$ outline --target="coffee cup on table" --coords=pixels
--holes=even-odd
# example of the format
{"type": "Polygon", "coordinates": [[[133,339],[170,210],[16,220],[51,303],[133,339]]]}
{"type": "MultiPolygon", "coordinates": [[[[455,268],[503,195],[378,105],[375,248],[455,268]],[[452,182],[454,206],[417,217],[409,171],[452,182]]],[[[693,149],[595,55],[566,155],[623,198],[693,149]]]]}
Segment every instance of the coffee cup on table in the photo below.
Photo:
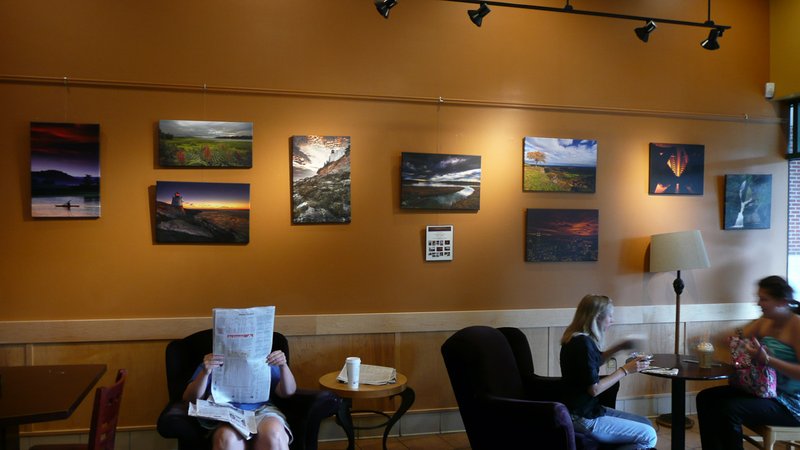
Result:
{"type": "Polygon", "coordinates": [[[713,344],[709,342],[701,342],[697,347],[699,363],[700,368],[711,368],[713,364],[714,348],[713,344]]]}
{"type": "Polygon", "coordinates": [[[359,387],[360,375],[360,369],[361,361],[359,357],[346,357],[346,367],[347,383],[350,388],[356,389],[359,387]]]}

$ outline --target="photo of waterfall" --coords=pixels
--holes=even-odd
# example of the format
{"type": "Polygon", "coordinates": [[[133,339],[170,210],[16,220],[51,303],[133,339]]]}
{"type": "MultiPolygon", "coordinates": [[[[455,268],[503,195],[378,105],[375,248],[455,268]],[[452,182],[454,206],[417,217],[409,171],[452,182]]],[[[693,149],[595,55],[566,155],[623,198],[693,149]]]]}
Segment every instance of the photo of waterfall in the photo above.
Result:
{"type": "Polygon", "coordinates": [[[725,203],[724,230],[770,229],[771,204],[771,188],[772,176],[768,174],[725,174],[725,203]]]}

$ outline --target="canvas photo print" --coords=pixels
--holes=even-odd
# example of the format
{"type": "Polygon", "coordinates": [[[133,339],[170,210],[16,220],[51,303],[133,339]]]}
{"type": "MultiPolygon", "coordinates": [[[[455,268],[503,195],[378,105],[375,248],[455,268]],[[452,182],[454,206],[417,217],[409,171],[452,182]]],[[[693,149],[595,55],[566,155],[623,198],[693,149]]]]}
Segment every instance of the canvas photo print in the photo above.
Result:
{"type": "Polygon", "coordinates": [[[31,166],[31,212],[33,218],[100,218],[100,159],[99,124],[50,123],[32,122],[30,126],[31,166]]]}
{"type": "Polygon", "coordinates": [[[450,154],[409,153],[402,153],[401,170],[401,193],[400,208],[416,209],[465,210],[478,211],[480,207],[481,156],[450,154]]]}
{"type": "Polygon", "coordinates": [[[249,243],[250,189],[250,184],[234,183],[217,183],[158,181],[156,185],[155,226],[156,243],[249,243]]]}
{"type": "Polygon", "coordinates": [[[599,214],[597,209],[528,209],[526,213],[526,262],[553,262],[598,261],[599,214]]]}
{"type": "Polygon", "coordinates": [[[253,123],[248,122],[195,121],[186,120],[160,120],[158,128],[159,165],[167,167],[187,167],[202,168],[207,167],[230,168],[252,168],[253,123]]]}
{"type": "Polygon", "coordinates": [[[724,229],[728,230],[745,229],[769,229],[771,213],[771,188],[772,176],[768,174],[727,174],[725,178],[725,200],[724,229]]]}
{"type": "Polygon", "coordinates": [[[523,148],[523,191],[540,192],[563,192],[594,193],[596,188],[597,148],[597,140],[575,139],[566,139],[539,137],[525,137],[523,148]]]}
{"type": "Polygon", "coordinates": [[[649,181],[649,195],[703,195],[704,169],[704,145],[650,143],[649,181]]]}
{"type": "Polygon", "coordinates": [[[325,136],[303,135],[292,137],[292,222],[299,224],[349,223],[351,219],[350,164],[350,136],[325,136]]]}

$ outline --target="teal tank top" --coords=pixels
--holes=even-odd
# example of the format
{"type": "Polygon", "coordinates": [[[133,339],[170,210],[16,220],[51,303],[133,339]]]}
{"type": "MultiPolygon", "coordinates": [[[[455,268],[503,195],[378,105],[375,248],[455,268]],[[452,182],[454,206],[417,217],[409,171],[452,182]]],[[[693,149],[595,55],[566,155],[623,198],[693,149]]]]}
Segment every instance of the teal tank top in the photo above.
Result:
{"type": "MultiPolygon", "coordinates": [[[[792,379],[776,370],[777,380],[777,400],[786,406],[799,421],[800,419],[800,380],[792,379]]],[[[792,363],[798,363],[798,357],[791,346],[767,335],[760,340],[762,344],[768,348],[771,356],[792,363]]]]}

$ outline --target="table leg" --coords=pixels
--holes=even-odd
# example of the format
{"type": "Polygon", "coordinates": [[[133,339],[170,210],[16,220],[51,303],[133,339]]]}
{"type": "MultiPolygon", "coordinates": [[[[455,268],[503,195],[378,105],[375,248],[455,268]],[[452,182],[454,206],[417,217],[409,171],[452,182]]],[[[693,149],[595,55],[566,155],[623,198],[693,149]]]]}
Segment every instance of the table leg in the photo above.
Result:
{"type": "Polygon", "coordinates": [[[337,420],[347,435],[348,441],[348,445],[347,450],[354,450],[355,446],[354,429],[351,412],[352,408],[352,399],[348,398],[342,398],[342,401],[336,414],[337,420]]]}
{"type": "Polygon", "coordinates": [[[415,393],[413,389],[407,386],[404,390],[397,395],[401,395],[401,403],[398,409],[389,419],[386,424],[383,436],[383,450],[387,450],[387,439],[391,429],[393,426],[412,405],[415,399],[415,393]]]}
{"type": "Polygon", "coordinates": [[[0,428],[0,450],[19,450],[20,446],[19,439],[19,425],[7,425],[0,428]]]}
{"type": "Polygon", "coordinates": [[[684,450],[685,444],[685,379],[674,377],[672,381],[671,406],[672,424],[671,430],[672,450],[684,450]]]}

